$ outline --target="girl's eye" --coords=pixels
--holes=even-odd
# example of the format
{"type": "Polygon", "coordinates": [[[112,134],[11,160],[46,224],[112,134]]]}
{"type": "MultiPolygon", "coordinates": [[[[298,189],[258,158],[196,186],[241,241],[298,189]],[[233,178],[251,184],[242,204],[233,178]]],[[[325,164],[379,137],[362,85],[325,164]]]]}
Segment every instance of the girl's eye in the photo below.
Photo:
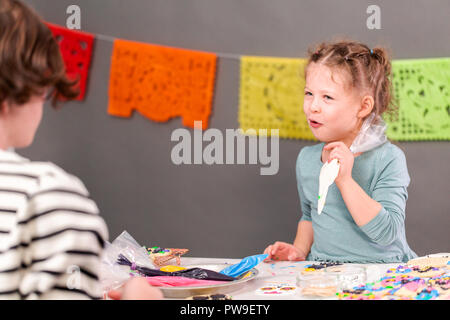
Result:
{"type": "Polygon", "coordinates": [[[333,100],[333,98],[327,95],[324,96],[326,99],[333,100]]]}
{"type": "Polygon", "coordinates": [[[307,91],[306,90],[304,94],[307,95],[312,95],[311,92],[307,91]]]}

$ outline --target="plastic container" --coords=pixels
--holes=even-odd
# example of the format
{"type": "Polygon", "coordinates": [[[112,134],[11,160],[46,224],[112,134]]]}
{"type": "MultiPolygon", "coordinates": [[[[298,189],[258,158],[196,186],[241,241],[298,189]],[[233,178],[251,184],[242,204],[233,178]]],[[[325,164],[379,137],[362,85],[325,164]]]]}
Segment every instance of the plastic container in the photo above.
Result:
{"type": "Polygon", "coordinates": [[[340,265],[342,266],[337,266],[325,268],[324,275],[332,276],[336,278],[338,283],[338,290],[350,290],[360,285],[364,285],[367,280],[367,271],[366,267],[362,266],[340,265]]]}
{"type": "Polygon", "coordinates": [[[299,288],[299,293],[303,296],[309,298],[319,299],[323,299],[331,297],[335,297],[337,292],[339,288],[339,284],[336,275],[331,275],[320,272],[321,273],[309,274],[304,275],[300,273],[297,276],[297,285],[299,288]]]}

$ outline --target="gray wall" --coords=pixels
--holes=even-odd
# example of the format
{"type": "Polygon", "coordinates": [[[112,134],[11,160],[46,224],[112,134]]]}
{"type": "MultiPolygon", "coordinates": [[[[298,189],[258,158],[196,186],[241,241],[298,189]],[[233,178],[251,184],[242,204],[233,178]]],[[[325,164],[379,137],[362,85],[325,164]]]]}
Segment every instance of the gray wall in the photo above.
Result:
{"type": "MultiPolygon", "coordinates": [[[[237,258],[260,252],[274,240],[292,241],[301,215],[295,179],[295,160],[300,149],[315,142],[280,139],[280,170],[275,176],[259,176],[259,165],[173,165],[170,156],[174,142],[169,141],[172,131],[181,126],[181,118],[163,124],[152,122],[136,113],[131,119],[114,118],[107,114],[109,69],[112,42],[96,40],[87,94],[84,102],[69,102],[58,112],[47,107],[34,144],[20,153],[34,160],[49,160],[81,178],[96,201],[109,227],[111,240],[126,228],[141,244],[191,248],[190,256],[227,257],[237,258]]],[[[126,39],[214,52],[287,57],[303,57],[310,44],[342,35],[365,42],[370,46],[383,45],[390,47],[396,59],[450,56],[449,21],[450,4],[449,0],[431,1],[372,1],[226,0],[28,0],[49,22],[65,25],[67,5],[76,4],[81,7],[82,30],[126,39]],[[382,30],[367,30],[366,25],[366,7],[377,3],[381,8],[382,30]]],[[[409,244],[419,254],[450,251],[450,223],[449,178],[450,142],[432,141],[399,143],[406,155],[411,181],[407,206],[406,231],[409,244]]],[[[218,62],[217,81],[210,127],[222,130],[240,127],[237,120],[239,76],[239,60],[222,58],[218,62]]]]}

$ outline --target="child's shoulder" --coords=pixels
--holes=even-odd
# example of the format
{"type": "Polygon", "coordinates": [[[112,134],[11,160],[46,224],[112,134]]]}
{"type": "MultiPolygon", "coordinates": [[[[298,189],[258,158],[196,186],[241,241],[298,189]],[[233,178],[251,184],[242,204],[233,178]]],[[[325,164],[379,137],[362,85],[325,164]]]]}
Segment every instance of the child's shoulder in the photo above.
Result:
{"type": "Polygon", "coordinates": [[[400,161],[402,162],[406,162],[406,159],[404,151],[394,142],[393,144],[390,140],[386,142],[378,148],[375,149],[379,149],[379,161],[384,162],[390,162],[394,160],[400,161]]]}
{"type": "Polygon", "coordinates": [[[298,156],[298,158],[303,157],[308,157],[312,155],[320,153],[320,155],[325,144],[324,142],[313,145],[305,146],[300,149],[298,156]]]}
{"type": "Polygon", "coordinates": [[[408,167],[405,155],[403,151],[399,146],[394,143],[388,141],[379,147],[380,153],[373,159],[375,160],[374,167],[378,173],[380,177],[389,177],[386,183],[395,183],[398,185],[408,186],[410,182],[410,178],[408,170],[408,167]]]}
{"type": "Polygon", "coordinates": [[[52,162],[38,161],[31,161],[28,159],[17,155],[17,159],[22,160],[16,163],[13,168],[15,171],[19,171],[25,174],[33,175],[36,183],[33,184],[28,191],[32,194],[46,190],[55,189],[79,193],[85,196],[90,196],[83,182],[77,177],[67,172],[52,162]]]}
{"type": "Polygon", "coordinates": [[[325,143],[320,143],[313,145],[305,146],[301,148],[298,154],[296,162],[296,167],[298,171],[301,167],[305,170],[310,170],[317,166],[321,166],[321,160],[320,162],[322,150],[325,143]]]}

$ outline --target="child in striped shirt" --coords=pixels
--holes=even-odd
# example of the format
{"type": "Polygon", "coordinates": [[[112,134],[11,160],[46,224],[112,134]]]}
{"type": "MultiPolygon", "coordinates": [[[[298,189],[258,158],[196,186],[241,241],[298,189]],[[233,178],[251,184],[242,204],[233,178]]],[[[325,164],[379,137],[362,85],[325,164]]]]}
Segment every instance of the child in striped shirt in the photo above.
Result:
{"type": "MultiPolygon", "coordinates": [[[[42,116],[45,98],[52,98],[54,107],[58,98],[71,99],[79,94],[73,89],[75,83],[68,80],[65,75],[64,63],[61,57],[58,45],[51,32],[35,12],[17,0],[1,0],[0,5],[0,233],[0,299],[101,299],[101,290],[99,280],[100,258],[108,235],[107,228],[96,205],[81,181],[50,162],[33,162],[9,150],[29,146],[32,142],[42,116]]],[[[128,280],[122,291],[112,292],[113,299],[162,298],[161,292],[147,284],[144,278],[128,280]]]]}

